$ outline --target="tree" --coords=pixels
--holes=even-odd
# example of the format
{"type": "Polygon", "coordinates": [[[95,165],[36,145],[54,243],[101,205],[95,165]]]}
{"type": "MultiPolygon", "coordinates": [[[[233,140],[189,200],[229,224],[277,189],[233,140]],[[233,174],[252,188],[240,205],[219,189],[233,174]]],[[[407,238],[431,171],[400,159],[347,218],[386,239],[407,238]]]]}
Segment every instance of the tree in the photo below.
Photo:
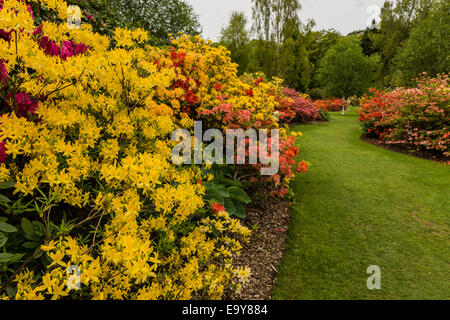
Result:
{"type": "MultiPolygon", "coordinates": [[[[118,22],[119,13],[115,4],[115,0],[110,1],[106,0],[85,0],[83,1],[72,1],[73,4],[79,6],[83,14],[82,23],[87,23],[91,24],[94,31],[101,34],[112,36],[115,28],[121,26],[118,22]]],[[[30,4],[33,10],[34,18],[34,22],[38,25],[42,24],[43,21],[55,21],[57,18],[52,11],[43,6],[38,1],[29,1],[30,4]]]]}
{"type": "Polygon", "coordinates": [[[369,57],[364,55],[356,37],[346,37],[340,39],[326,54],[320,63],[320,67],[317,74],[318,82],[326,94],[333,97],[348,97],[354,95],[361,95],[372,85],[373,77],[377,67],[377,56],[369,57]]]}
{"type": "Polygon", "coordinates": [[[320,85],[317,82],[317,78],[315,75],[319,67],[319,64],[329,49],[337,43],[337,42],[342,36],[339,32],[333,29],[328,30],[316,31],[312,31],[312,28],[306,29],[304,41],[310,63],[311,69],[311,81],[310,85],[312,88],[316,88],[320,85]]]}
{"type": "Polygon", "coordinates": [[[158,40],[165,41],[168,39],[168,34],[176,35],[179,32],[192,35],[196,35],[201,33],[201,28],[198,17],[195,12],[192,6],[183,0],[113,0],[111,4],[116,6],[119,13],[119,20],[121,24],[130,27],[140,27],[148,30],[153,37],[158,40]]]}
{"type": "Polygon", "coordinates": [[[373,20],[372,25],[372,26],[367,28],[362,35],[360,44],[362,48],[363,52],[366,56],[371,56],[375,54],[380,52],[380,49],[375,46],[374,41],[374,37],[380,33],[379,29],[377,29],[375,20],[373,20]]]}
{"type": "MultiPolygon", "coordinates": [[[[92,25],[95,32],[112,36],[116,27],[138,28],[142,28],[147,31],[152,37],[153,44],[160,44],[167,43],[169,33],[175,35],[179,32],[187,34],[196,35],[201,33],[201,27],[198,17],[194,11],[193,7],[183,0],[85,0],[74,3],[80,7],[84,15],[83,22],[88,22],[92,25]]],[[[38,6],[32,1],[33,8],[37,15],[36,20],[38,24],[42,20],[51,20],[53,14],[49,11],[38,6]]]]}
{"type": "Polygon", "coordinates": [[[386,78],[386,84],[390,84],[392,71],[392,64],[395,56],[405,41],[409,38],[412,28],[421,20],[429,14],[435,0],[400,0],[398,1],[386,1],[381,10],[380,32],[377,36],[373,38],[376,46],[381,52],[383,63],[383,73],[386,78]]]}
{"type": "Polygon", "coordinates": [[[246,72],[254,73],[255,72],[262,72],[269,78],[277,75],[276,64],[276,58],[277,60],[276,51],[276,47],[274,42],[268,41],[270,42],[260,39],[252,39],[248,45],[249,59],[246,72]]]}
{"type": "Polygon", "coordinates": [[[419,73],[426,72],[430,75],[434,76],[439,73],[446,73],[450,71],[450,13],[450,3],[445,0],[440,0],[433,9],[430,15],[420,22],[412,29],[410,37],[400,49],[398,54],[394,59],[394,65],[401,72],[399,85],[413,85],[412,79],[418,76],[419,73]]]}
{"type": "Polygon", "coordinates": [[[238,69],[240,74],[246,71],[249,59],[248,55],[249,33],[246,28],[247,24],[247,19],[244,13],[235,11],[237,12],[232,12],[229,23],[226,27],[222,29],[220,39],[221,44],[225,45],[230,51],[232,60],[238,64],[238,69]]]}
{"type": "Polygon", "coordinates": [[[281,46],[285,39],[286,29],[295,25],[299,19],[298,14],[301,8],[300,4],[298,0],[252,0],[253,5],[252,14],[254,22],[252,28],[259,40],[264,40],[267,42],[274,42],[276,47],[275,59],[276,63],[276,75],[280,75],[281,51],[281,46]]]}
{"type": "MultiPolygon", "coordinates": [[[[304,34],[301,24],[298,20],[293,19],[288,21],[285,27],[284,34],[284,40],[281,47],[280,56],[280,74],[285,81],[285,83],[288,87],[296,89],[303,92],[307,92],[311,81],[311,65],[306,47],[307,43],[307,38],[304,34]]],[[[308,25],[303,28],[308,28],[312,25],[308,25]]]]}

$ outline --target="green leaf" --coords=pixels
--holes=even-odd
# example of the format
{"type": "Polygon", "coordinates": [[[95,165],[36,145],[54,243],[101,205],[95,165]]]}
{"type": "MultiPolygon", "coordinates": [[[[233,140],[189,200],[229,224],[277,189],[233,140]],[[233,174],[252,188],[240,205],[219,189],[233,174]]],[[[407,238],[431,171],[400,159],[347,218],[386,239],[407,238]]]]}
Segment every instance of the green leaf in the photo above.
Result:
{"type": "Polygon", "coordinates": [[[29,241],[25,242],[22,246],[25,248],[30,249],[34,249],[40,246],[40,243],[38,242],[29,241]]]}
{"type": "Polygon", "coordinates": [[[33,224],[28,219],[24,218],[22,218],[21,222],[21,226],[24,232],[30,234],[35,234],[33,224]]]}
{"type": "Polygon", "coordinates": [[[2,248],[6,243],[8,239],[4,234],[3,232],[0,232],[0,248],[2,248]]]}
{"type": "MultiPolygon", "coordinates": [[[[33,220],[32,222],[34,229],[34,233],[38,235],[39,236],[41,236],[45,235],[45,227],[43,223],[37,220],[33,220]]],[[[50,229],[51,231],[52,227],[50,224],[50,229]]]]}
{"type": "Polygon", "coordinates": [[[243,184],[241,182],[227,178],[224,178],[223,181],[226,184],[232,186],[243,187],[243,184]]]}
{"type": "Polygon", "coordinates": [[[14,263],[20,260],[26,254],[17,253],[19,254],[4,253],[0,253],[0,263],[6,263],[6,264],[10,263],[14,263]]]}
{"type": "Polygon", "coordinates": [[[13,258],[13,254],[7,253],[0,253],[0,263],[7,263],[13,258]]]}
{"type": "Polygon", "coordinates": [[[225,208],[229,215],[234,215],[236,213],[236,209],[233,203],[230,199],[226,199],[225,198],[224,203],[225,208]]]}
{"type": "Polygon", "coordinates": [[[223,175],[226,176],[232,177],[234,174],[234,168],[231,166],[224,166],[222,167],[223,175]]]}
{"type": "Polygon", "coordinates": [[[205,183],[206,191],[205,195],[207,199],[215,199],[219,201],[219,202],[223,202],[225,198],[231,197],[230,196],[230,195],[225,187],[225,186],[212,183],[207,183],[206,185],[205,183]]]}
{"type": "Polygon", "coordinates": [[[15,186],[15,182],[11,181],[12,182],[0,182],[0,189],[10,189],[14,187],[15,186]]]}
{"type": "Polygon", "coordinates": [[[17,232],[17,229],[13,226],[9,224],[2,222],[0,222],[0,231],[7,232],[5,233],[10,233],[17,232]]]}
{"type": "Polygon", "coordinates": [[[231,197],[232,198],[243,203],[248,204],[252,201],[251,200],[244,190],[241,188],[234,186],[232,186],[227,189],[231,197]]]}
{"type": "Polygon", "coordinates": [[[216,186],[216,189],[219,194],[223,197],[225,197],[225,198],[230,196],[230,195],[227,190],[225,186],[221,185],[217,185],[219,186],[216,186]]]}
{"type": "Polygon", "coordinates": [[[7,286],[6,288],[6,292],[9,297],[11,298],[15,297],[17,292],[17,288],[14,288],[10,286],[7,286]]]}
{"type": "Polygon", "coordinates": [[[24,235],[26,239],[32,241],[37,242],[41,241],[41,237],[38,235],[34,233],[25,233],[24,235]]]}
{"type": "Polygon", "coordinates": [[[5,196],[1,194],[0,195],[0,202],[8,203],[12,201],[11,200],[5,196]]]}
{"type": "Polygon", "coordinates": [[[233,215],[239,218],[244,219],[246,216],[246,212],[245,207],[239,202],[235,202],[237,203],[234,203],[236,209],[236,213],[233,215]]]}

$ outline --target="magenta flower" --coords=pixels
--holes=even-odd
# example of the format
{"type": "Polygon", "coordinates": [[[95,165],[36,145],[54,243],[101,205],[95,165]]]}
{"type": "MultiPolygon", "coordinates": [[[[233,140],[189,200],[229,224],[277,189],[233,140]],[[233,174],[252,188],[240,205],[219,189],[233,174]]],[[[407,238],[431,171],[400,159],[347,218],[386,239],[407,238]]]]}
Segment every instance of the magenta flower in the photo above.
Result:
{"type": "Polygon", "coordinates": [[[0,163],[5,163],[6,161],[6,152],[5,141],[1,142],[0,143],[0,163]]]}
{"type": "Polygon", "coordinates": [[[74,53],[76,55],[82,54],[88,51],[89,50],[89,46],[85,44],[81,43],[78,43],[75,48],[74,53]]]}
{"type": "Polygon", "coordinates": [[[4,60],[0,60],[0,84],[6,84],[9,80],[9,75],[7,71],[6,66],[4,64],[4,60]]]}
{"type": "Polygon", "coordinates": [[[20,92],[16,94],[16,100],[18,107],[17,112],[17,116],[20,117],[27,117],[31,114],[32,115],[34,115],[38,107],[38,103],[37,101],[33,101],[26,93],[20,92]]]}
{"type": "Polygon", "coordinates": [[[61,52],[61,56],[62,60],[66,61],[68,57],[72,57],[74,55],[74,51],[73,44],[71,41],[63,41],[62,43],[61,52]]]}

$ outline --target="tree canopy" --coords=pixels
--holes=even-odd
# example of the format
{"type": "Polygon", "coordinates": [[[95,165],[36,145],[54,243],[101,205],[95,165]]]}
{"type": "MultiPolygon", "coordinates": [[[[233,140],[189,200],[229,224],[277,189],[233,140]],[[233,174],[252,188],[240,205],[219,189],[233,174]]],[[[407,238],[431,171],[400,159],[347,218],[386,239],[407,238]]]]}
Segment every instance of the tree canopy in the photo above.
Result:
{"type": "Polygon", "coordinates": [[[419,73],[426,72],[432,76],[434,76],[439,73],[445,73],[450,71],[450,1],[441,0],[433,9],[428,16],[412,28],[410,37],[399,50],[398,54],[394,59],[394,65],[400,72],[400,79],[398,79],[400,85],[407,84],[413,84],[412,79],[417,77],[419,73]]]}
{"type": "MultiPolygon", "coordinates": [[[[93,26],[94,31],[103,34],[107,34],[111,36],[115,28],[119,27],[136,28],[142,28],[150,33],[154,44],[158,44],[167,43],[168,34],[172,34],[176,35],[179,32],[187,34],[196,35],[201,33],[201,26],[197,15],[192,6],[183,0],[83,0],[81,1],[72,1],[74,5],[78,5],[88,16],[83,18],[89,21],[93,26]]],[[[51,13],[41,8],[35,8],[38,15],[37,19],[51,19],[51,13]]]]}
{"type": "Polygon", "coordinates": [[[328,51],[322,60],[317,75],[318,81],[328,96],[341,97],[348,97],[354,95],[361,95],[369,88],[373,80],[373,75],[376,70],[377,64],[376,56],[372,57],[368,57],[364,55],[360,46],[357,38],[353,37],[340,38],[337,43],[332,47],[328,51]]]}
{"type": "Polygon", "coordinates": [[[234,11],[231,15],[228,25],[222,29],[220,39],[220,43],[226,46],[231,52],[231,56],[232,60],[238,64],[240,73],[241,73],[247,69],[248,59],[249,59],[248,52],[248,46],[250,39],[249,31],[247,29],[247,18],[243,12],[234,11]]]}

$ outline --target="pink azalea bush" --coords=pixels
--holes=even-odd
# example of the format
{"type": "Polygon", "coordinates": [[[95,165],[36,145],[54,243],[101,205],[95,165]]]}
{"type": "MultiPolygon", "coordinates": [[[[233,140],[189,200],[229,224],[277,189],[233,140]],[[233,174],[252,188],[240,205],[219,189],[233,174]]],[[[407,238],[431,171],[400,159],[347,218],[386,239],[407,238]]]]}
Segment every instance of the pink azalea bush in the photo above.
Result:
{"type": "Polygon", "coordinates": [[[321,110],[314,102],[306,98],[293,89],[288,89],[286,88],[283,90],[286,95],[293,100],[293,101],[290,107],[294,113],[294,117],[292,120],[295,122],[300,122],[315,121],[326,120],[326,116],[325,111],[321,110]]]}

